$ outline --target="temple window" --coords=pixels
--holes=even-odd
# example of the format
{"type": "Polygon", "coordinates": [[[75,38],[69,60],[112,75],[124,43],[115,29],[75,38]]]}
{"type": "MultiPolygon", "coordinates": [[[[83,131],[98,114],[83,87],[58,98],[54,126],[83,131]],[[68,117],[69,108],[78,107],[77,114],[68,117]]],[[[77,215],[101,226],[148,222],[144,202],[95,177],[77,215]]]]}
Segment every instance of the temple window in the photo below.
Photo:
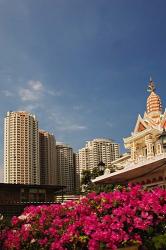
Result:
{"type": "Polygon", "coordinates": [[[153,152],[155,156],[155,148],[153,144],[153,152]]]}
{"type": "Polygon", "coordinates": [[[143,149],[143,156],[145,156],[146,158],[147,154],[147,148],[145,146],[143,149]]]}

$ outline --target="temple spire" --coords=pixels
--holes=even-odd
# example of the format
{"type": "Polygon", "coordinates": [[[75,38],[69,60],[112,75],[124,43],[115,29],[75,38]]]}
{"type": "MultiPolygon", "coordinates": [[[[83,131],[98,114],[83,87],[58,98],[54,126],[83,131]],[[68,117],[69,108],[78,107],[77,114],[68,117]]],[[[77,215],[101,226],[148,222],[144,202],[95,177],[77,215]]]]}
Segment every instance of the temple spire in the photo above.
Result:
{"type": "Polygon", "coordinates": [[[162,107],[160,95],[159,97],[155,92],[156,88],[155,89],[155,85],[151,77],[150,78],[149,83],[147,91],[151,93],[150,94],[148,98],[147,99],[147,114],[150,114],[152,118],[153,117],[156,117],[157,112],[159,115],[162,111],[162,107]]]}
{"type": "Polygon", "coordinates": [[[155,89],[155,85],[153,81],[151,75],[150,78],[149,83],[147,91],[150,92],[154,92],[156,88],[155,89]]]}

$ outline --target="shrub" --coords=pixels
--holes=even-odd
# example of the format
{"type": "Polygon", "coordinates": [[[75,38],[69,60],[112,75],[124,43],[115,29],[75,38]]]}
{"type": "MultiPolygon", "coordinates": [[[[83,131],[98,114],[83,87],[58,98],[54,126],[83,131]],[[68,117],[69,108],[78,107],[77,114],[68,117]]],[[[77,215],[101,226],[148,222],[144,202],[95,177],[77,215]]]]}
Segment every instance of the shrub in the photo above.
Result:
{"type": "Polygon", "coordinates": [[[159,188],[151,191],[144,190],[139,186],[130,186],[108,193],[101,193],[97,195],[96,193],[91,193],[84,197],[79,201],[72,201],[62,204],[36,206],[27,207],[20,217],[12,217],[12,227],[6,231],[6,237],[3,245],[3,249],[8,250],[22,250],[27,249],[31,250],[35,249],[65,250],[69,249],[78,250],[116,249],[127,245],[137,244],[141,245],[151,237],[150,230],[153,229],[153,237],[161,224],[165,223],[166,205],[166,191],[159,188]]]}

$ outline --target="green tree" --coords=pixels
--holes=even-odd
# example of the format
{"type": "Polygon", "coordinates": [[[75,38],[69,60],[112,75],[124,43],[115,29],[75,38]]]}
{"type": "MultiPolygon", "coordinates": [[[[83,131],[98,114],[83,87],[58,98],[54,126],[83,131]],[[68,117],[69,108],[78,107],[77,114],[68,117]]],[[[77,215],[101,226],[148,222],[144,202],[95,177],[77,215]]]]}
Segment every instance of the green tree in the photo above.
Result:
{"type": "Polygon", "coordinates": [[[86,193],[95,191],[97,193],[104,192],[108,192],[113,191],[113,190],[115,186],[111,184],[94,184],[91,180],[101,175],[102,174],[98,167],[94,167],[92,171],[88,170],[83,170],[81,175],[82,175],[81,181],[82,191],[86,193]]]}
{"type": "Polygon", "coordinates": [[[87,185],[91,183],[91,171],[89,170],[83,170],[81,174],[82,176],[81,181],[81,185],[87,185]]]}
{"type": "Polygon", "coordinates": [[[91,174],[91,178],[94,179],[104,173],[101,173],[101,172],[98,167],[94,167],[92,170],[91,174]]]}
{"type": "Polygon", "coordinates": [[[90,186],[92,186],[91,175],[91,171],[89,170],[83,170],[81,174],[82,178],[81,176],[81,188],[82,192],[86,193],[91,191],[92,187],[90,186]]]}

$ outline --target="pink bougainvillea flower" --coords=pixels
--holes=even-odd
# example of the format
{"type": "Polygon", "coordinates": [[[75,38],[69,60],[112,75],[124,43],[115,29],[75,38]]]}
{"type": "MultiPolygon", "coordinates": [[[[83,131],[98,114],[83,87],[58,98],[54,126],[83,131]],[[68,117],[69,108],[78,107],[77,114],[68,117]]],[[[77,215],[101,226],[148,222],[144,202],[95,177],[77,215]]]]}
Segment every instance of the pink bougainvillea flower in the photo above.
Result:
{"type": "Polygon", "coordinates": [[[30,247],[37,249],[64,250],[73,249],[77,250],[82,249],[96,250],[105,249],[110,249],[115,250],[119,247],[135,242],[142,245],[143,236],[152,226],[154,230],[160,222],[166,222],[166,191],[160,188],[149,191],[142,189],[139,185],[135,186],[129,185],[128,187],[108,193],[103,192],[97,195],[95,192],[89,194],[78,201],[72,201],[61,204],[34,206],[27,207],[19,217],[14,216],[12,219],[12,227],[2,232],[1,237],[4,242],[3,247],[4,250],[20,250],[31,249],[30,247]]]}

